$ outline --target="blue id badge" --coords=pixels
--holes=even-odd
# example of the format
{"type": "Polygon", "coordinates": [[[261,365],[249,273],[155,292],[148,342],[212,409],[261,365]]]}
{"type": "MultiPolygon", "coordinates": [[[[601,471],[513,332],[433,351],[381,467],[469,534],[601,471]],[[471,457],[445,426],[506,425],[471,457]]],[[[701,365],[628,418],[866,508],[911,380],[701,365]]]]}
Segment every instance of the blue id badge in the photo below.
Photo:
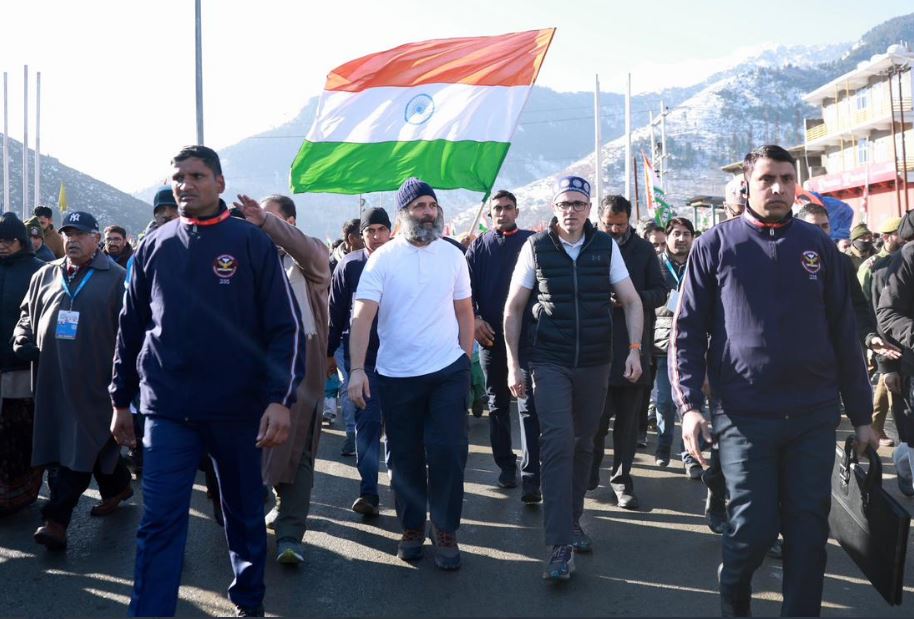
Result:
{"type": "Polygon", "coordinates": [[[74,340],[76,337],[79,318],[79,311],[68,311],[60,310],[58,313],[58,318],[56,330],[56,338],[66,340],[74,340]]]}

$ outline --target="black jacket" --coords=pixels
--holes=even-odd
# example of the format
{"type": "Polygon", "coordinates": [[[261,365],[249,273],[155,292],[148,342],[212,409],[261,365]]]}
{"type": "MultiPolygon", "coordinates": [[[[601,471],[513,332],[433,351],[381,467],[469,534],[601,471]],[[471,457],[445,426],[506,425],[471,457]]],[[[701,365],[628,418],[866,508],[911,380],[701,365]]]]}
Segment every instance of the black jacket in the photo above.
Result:
{"type": "MultiPolygon", "coordinates": [[[[631,229],[629,238],[619,244],[621,254],[628,270],[633,285],[640,297],[644,313],[641,356],[642,374],[636,385],[649,385],[651,381],[651,371],[646,371],[649,367],[654,338],[655,310],[666,302],[668,288],[661,273],[655,250],[651,244],[637,235],[631,229]]],[[[629,386],[633,384],[624,378],[625,363],[629,350],[629,340],[623,307],[613,307],[613,363],[610,375],[610,386],[629,386]]]]}
{"type": "MultiPolygon", "coordinates": [[[[914,375],[914,244],[909,243],[893,255],[884,269],[874,273],[873,284],[873,294],[879,293],[876,311],[878,331],[892,342],[899,345],[902,349],[901,370],[908,376],[914,375]]],[[[886,365],[882,362],[879,368],[883,371],[892,371],[898,368],[893,364],[886,365]]]]}
{"type": "Polygon", "coordinates": [[[537,300],[532,309],[535,322],[531,361],[551,363],[570,368],[594,366],[610,362],[612,357],[612,316],[610,296],[611,290],[609,275],[612,256],[613,242],[610,236],[595,229],[589,221],[585,223],[584,242],[576,261],[572,260],[563,247],[556,231],[557,220],[553,218],[548,230],[530,237],[536,271],[536,279],[532,293],[537,300]]]}
{"type": "Polygon", "coordinates": [[[32,275],[46,263],[35,258],[31,250],[31,242],[26,238],[25,250],[7,258],[0,258],[0,336],[4,345],[0,348],[0,372],[16,370],[29,370],[30,362],[22,359],[13,353],[12,342],[13,331],[20,317],[20,307],[27,293],[32,275]]]}

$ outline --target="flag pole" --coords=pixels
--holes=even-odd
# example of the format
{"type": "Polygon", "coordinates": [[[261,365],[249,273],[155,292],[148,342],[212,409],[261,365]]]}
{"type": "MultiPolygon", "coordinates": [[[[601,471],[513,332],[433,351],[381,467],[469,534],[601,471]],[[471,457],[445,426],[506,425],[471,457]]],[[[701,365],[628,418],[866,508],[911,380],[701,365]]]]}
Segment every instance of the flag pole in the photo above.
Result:
{"type": "Polygon", "coordinates": [[[632,171],[633,169],[632,179],[634,183],[634,191],[633,198],[636,221],[640,221],[639,189],[638,188],[638,173],[637,162],[633,154],[631,158],[632,171]]]}
{"type": "Polygon", "coordinates": [[[625,107],[624,113],[626,138],[625,149],[625,179],[624,186],[625,196],[630,202],[632,198],[631,191],[631,181],[632,169],[630,166],[633,157],[632,150],[631,106],[631,74],[628,72],[626,80],[625,107]]]}
{"type": "Polygon", "coordinates": [[[487,191],[483,198],[474,218],[468,231],[468,234],[473,235],[477,225],[482,215],[484,209],[487,203],[491,191],[487,191]]]}

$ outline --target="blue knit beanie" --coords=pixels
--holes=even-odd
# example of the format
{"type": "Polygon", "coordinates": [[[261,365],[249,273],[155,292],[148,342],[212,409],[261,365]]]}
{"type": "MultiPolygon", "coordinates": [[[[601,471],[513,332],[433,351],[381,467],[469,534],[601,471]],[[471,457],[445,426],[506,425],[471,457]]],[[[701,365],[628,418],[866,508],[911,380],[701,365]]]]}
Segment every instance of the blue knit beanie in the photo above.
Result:
{"type": "Polygon", "coordinates": [[[553,189],[553,200],[560,194],[569,191],[575,191],[586,195],[588,199],[591,197],[591,186],[588,181],[578,176],[566,176],[557,180],[553,189]]]}
{"type": "Polygon", "coordinates": [[[399,189],[396,197],[398,210],[406,207],[414,200],[423,196],[431,196],[437,203],[437,198],[435,192],[429,184],[415,177],[412,177],[405,180],[399,189]]]}

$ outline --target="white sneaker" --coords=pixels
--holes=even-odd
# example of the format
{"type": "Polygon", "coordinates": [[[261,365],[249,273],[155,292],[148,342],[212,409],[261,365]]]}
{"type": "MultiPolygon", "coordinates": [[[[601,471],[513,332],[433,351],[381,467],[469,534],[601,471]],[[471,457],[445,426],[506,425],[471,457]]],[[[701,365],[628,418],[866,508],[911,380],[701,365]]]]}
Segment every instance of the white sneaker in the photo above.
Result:
{"type": "Polygon", "coordinates": [[[911,448],[907,443],[901,442],[895,446],[893,453],[893,460],[896,470],[896,474],[899,488],[904,495],[909,496],[914,496],[914,458],[911,457],[911,448]]]}
{"type": "Polygon", "coordinates": [[[324,398],[323,420],[328,426],[333,424],[336,418],[337,404],[337,398],[333,397],[324,398]]]}

